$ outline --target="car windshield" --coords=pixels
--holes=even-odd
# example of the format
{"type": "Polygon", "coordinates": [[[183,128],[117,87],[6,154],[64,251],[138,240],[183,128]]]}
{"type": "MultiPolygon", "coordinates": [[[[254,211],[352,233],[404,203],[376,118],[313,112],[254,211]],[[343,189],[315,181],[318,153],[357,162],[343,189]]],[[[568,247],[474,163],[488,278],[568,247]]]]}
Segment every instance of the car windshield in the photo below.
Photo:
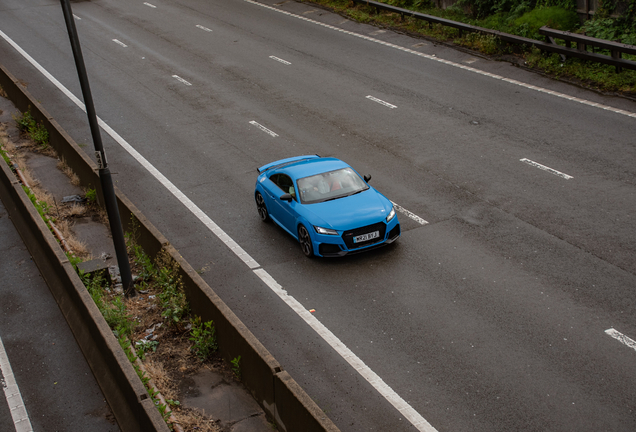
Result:
{"type": "Polygon", "coordinates": [[[347,167],[342,169],[299,179],[297,183],[300,193],[301,203],[308,204],[331,200],[349,196],[368,189],[369,187],[352,168],[347,167]]]}

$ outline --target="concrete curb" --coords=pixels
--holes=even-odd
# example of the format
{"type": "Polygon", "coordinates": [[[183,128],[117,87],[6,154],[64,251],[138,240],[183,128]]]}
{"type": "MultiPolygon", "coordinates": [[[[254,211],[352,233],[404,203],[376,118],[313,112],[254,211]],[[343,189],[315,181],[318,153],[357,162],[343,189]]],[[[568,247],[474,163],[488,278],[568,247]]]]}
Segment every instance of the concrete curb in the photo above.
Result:
{"type": "MultiPolygon", "coordinates": [[[[64,254],[6,164],[2,163],[3,167],[0,182],[0,196],[64,314],[89,364],[123,431],[154,430],[163,431],[168,429],[149,399],[142,399],[140,395],[147,396],[142,384],[118,343],[64,254]]],[[[237,317],[156,228],[143,215],[125,195],[115,187],[121,219],[125,231],[131,231],[135,223],[138,242],[152,258],[163,249],[179,264],[185,290],[193,312],[206,320],[214,319],[220,354],[228,361],[241,355],[242,381],[265,411],[275,420],[281,431],[332,432],[340,431],[237,317]]],[[[101,190],[97,167],[84,153],[74,141],[14,77],[0,64],[0,84],[17,108],[24,112],[31,107],[31,112],[36,121],[43,124],[49,132],[51,145],[79,177],[82,185],[96,189],[101,198],[101,190]]]]}
{"type": "Polygon", "coordinates": [[[58,304],[78,343],[122,430],[127,431],[165,431],[169,430],[112,332],[64,253],[6,163],[0,160],[0,196],[13,222],[58,304]]]}

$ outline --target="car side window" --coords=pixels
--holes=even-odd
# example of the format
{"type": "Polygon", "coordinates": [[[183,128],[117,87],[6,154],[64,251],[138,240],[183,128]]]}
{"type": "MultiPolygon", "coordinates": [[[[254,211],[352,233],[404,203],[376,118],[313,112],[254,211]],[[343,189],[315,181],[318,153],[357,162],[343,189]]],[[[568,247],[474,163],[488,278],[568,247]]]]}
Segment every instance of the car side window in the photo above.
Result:
{"type": "Polygon", "coordinates": [[[296,195],[295,190],[292,179],[288,176],[284,174],[275,174],[270,177],[270,180],[280,188],[284,193],[289,193],[296,200],[296,195]]]}

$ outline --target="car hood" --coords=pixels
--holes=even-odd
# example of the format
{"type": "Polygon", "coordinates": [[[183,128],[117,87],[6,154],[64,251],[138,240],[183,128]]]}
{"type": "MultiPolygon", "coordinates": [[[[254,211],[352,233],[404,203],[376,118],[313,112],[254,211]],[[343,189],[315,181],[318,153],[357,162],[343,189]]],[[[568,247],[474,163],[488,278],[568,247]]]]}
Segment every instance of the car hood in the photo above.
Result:
{"type": "Polygon", "coordinates": [[[308,204],[303,206],[306,213],[305,217],[311,224],[342,231],[356,228],[368,225],[382,221],[388,216],[392,206],[391,202],[385,197],[374,189],[370,187],[368,190],[354,195],[320,203],[308,204]]]}

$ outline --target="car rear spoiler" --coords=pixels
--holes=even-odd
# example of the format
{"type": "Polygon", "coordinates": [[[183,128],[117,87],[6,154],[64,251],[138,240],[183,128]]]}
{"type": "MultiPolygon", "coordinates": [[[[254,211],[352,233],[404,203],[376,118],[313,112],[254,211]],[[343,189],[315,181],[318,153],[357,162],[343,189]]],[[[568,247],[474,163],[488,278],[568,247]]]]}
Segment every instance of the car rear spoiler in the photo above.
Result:
{"type": "Polygon", "coordinates": [[[298,156],[284,159],[280,160],[264,165],[257,169],[259,174],[273,168],[277,168],[282,166],[288,164],[304,160],[307,160],[316,158],[320,158],[321,156],[317,155],[310,155],[298,156]]]}

